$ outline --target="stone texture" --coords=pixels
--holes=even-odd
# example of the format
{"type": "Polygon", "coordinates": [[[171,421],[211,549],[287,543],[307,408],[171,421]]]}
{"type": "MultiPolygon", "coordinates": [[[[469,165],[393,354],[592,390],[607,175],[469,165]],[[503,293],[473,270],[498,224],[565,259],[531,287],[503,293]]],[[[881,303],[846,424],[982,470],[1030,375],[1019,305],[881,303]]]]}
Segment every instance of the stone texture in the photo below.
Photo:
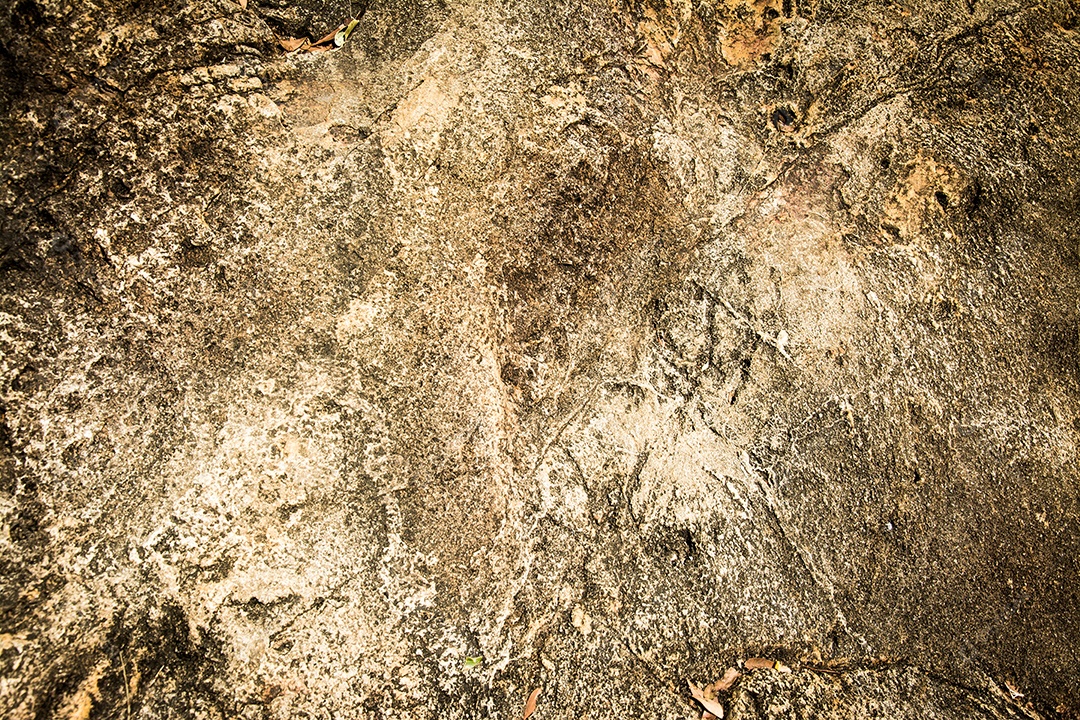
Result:
{"type": "Polygon", "coordinates": [[[709,683],[747,656],[779,658],[795,671],[753,670],[721,697],[732,717],[1077,717],[1080,712],[1080,335],[1080,234],[1077,230],[1080,62],[1076,4],[949,3],[621,0],[465,2],[271,3],[8,0],[0,17],[0,283],[0,707],[9,718],[409,718],[520,717],[528,692],[542,686],[535,718],[700,717],[685,682],[709,683]],[[361,20],[346,45],[332,52],[284,54],[275,35],[321,37],[355,12],[361,20]]]}

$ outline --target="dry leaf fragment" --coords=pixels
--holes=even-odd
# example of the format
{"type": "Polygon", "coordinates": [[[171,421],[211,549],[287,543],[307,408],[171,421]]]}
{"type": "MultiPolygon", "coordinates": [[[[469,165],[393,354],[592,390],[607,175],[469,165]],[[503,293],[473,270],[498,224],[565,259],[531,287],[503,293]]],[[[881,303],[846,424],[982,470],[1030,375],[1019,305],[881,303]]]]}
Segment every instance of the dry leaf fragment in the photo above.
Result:
{"type": "Polygon", "coordinates": [[[744,664],[747,670],[762,669],[768,669],[775,670],[782,673],[791,673],[792,669],[779,661],[763,658],[748,658],[744,664]]]}
{"type": "Polygon", "coordinates": [[[541,692],[541,688],[538,687],[531,692],[526,703],[523,714],[523,720],[527,720],[532,715],[536,708],[537,704],[537,698],[541,692]]]}
{"type": "Polygon", "coordinates": [[[303,47],[303,46],[309,42],[307,38],[280,38],[279,36],[278,41],[286,52],[292,52],[303,47]]]}
{"type": "Polygon", "coordinates": [[[711,687],[715,692],[722,692],[727,691],[731,688],[741,675],[741,674],[737,669],[732,667],[727,669],[721,679],[715,682],[711,687]]]}
{"type": "Polygon", "coordinates": [[[247,10],[248,0],[238,0],[239,7],[243,10],[247,10]]]}
{"type": "Polygon", "coordinates": [[[718,702],[708,699],[705,695],[702,689],[697,686],[692,682],[688,680],[687,682],[693,697],[709,712],[716,716],[716,718],[723,718],[724,714],[723,706],[718,702]]]}
{"type": "Polygon", "coordinates": [[[342,24],[326,35],[317,41],[312,43],[312,48],[314,48],[325,45],[333,45],[333,42],[338,33],[345,29],[347,25],[342,24]]]}

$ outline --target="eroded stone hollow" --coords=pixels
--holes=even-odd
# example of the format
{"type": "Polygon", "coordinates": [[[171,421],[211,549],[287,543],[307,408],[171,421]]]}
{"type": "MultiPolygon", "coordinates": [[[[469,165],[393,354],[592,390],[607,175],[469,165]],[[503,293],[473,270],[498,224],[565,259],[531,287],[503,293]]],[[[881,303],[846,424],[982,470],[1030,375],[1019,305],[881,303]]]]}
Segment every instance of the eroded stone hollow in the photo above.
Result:
{"type": "Polygon", "coordinates": [[[9,718],[519,718],[537,687],[535,718],[702,717],[686,681],[707,686],[735,666],[743,676],[716,696],[730,718],[1068,718],[1080,715],[1080,469],[1079,40],[1075,2],[842,3],[759,0],[509,0],[505,2],[180,0],[166,5],[9,0],[0,14],[0,394],[0,710],[9,718]],[[309,46],[356,18],[346,39],[309,46]],[[745,666],[752,656],[790,669],[745,666]]]}

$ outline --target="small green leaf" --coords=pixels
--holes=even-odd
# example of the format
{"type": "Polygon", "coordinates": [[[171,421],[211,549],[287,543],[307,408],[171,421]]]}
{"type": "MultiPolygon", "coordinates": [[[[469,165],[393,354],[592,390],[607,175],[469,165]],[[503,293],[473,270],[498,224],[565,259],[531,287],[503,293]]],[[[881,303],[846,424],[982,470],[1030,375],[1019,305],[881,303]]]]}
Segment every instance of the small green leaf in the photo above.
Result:
{"type": "Polygon", "coordinates": [[[466,656],[464,660],[464,665],[466,669],[479,667],[483,662],[483,656],[466,656]]]}

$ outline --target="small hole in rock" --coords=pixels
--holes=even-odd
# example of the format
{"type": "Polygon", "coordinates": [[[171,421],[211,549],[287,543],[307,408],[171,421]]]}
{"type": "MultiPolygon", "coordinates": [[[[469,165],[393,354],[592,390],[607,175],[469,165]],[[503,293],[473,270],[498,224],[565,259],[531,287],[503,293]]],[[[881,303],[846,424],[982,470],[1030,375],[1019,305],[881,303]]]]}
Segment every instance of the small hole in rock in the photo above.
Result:
{"type": "Polygon", "coordinates": [[[795,118],[794,112],[788,107],[778,107],[773,112],[771,116],[771,121],[776,129],[785,132],[791,132],[794,130],[795,118]]]}
{"type": "Polygon", "coordinates": [[[941,191],[937,191],[934,195],[935,199],[942,209],[948,209],[950,204],[947,195],[941,191]]]}

